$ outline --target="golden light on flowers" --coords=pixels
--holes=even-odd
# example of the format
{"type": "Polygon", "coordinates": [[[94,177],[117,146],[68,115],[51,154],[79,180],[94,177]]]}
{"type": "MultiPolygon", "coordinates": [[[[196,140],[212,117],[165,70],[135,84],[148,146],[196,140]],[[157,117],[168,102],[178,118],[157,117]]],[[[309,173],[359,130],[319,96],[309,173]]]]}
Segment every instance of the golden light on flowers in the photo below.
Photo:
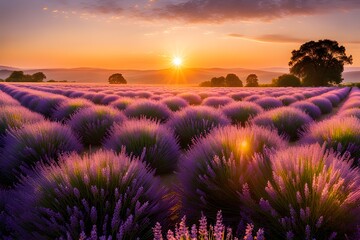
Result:
{"type": "Polygon", "coordinates": [[[248,142],[246,140],[242,140],[244,141],[241,141],[240,146],[241,150],[244,151],[248,150],[248,142]]]}

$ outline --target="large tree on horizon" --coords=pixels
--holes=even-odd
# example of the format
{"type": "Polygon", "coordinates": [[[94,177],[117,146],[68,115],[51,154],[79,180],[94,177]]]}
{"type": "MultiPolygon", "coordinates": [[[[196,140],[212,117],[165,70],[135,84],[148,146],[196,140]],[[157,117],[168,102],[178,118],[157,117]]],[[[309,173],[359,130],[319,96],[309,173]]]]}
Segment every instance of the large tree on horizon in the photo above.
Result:
{"type": "Polygon", "coordinates": [[[342,74],[345,64],[352,64],[353,60],[352,56],[347,56],[345,46],[339,46],[337,41],[325,39],[326,40],[311,41],[304,43],[299,50],[293,50],[291,59],[289,63],[291,73],[301,78],[304,86],[326,86],[330,84],[338,84],[343,81],[342,74]]]}

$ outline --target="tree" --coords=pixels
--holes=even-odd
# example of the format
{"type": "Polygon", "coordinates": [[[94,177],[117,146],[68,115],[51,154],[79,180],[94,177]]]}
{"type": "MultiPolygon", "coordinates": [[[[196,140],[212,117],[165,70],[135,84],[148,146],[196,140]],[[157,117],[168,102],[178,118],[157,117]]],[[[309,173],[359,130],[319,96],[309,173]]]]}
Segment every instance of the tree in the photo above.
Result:
{"type": "Polygon", "coordinates": [[[224,87],[226,86],[225,77],[221,76],[222,77],[215,77],[211,79],[211,86],[214,87],[224,87]]]}
{"type": "Polygon", "coordinates": [[[127,84],[127,82],[125,78],[124,78],[122,74],[118,73],[111,75],[108,80],[110,84],[127,84]]]}
{"type": "Polygon", "coordinates": [[[44,73],[40,72],[38,72],[32,75],[26,74],[25,75],[23,71],[13,71],[9,77],[4,80],[7,82],[42,82],[46,77],[44,73]]]}
{"type": "Polygon", "coordinates": [[[301,81],[299,78],[294,75],[290,74],[283,74],[277,78],[272,80],[274,86],[279,87],[297,87],[301,86],[301,81]]]}
{"type": "Polygon", "coordinates": [[[235,74],[231,73],[227,75],[225,79],[225,85],[228,87],[243,87],[243,84],[239,77],[235,74]]]}
{"type": "Polygon", "coordinates": [[[205,81],[203,82],[202,82],[198,85],[201,87],[212,87],[211,81],[205,81]]]}
{"type": "Polygon", "coordinates": [[[4,80],[7,82],[22,82],[25,76],[23,72],[24,71],[13,71],[9,77],[4,80]]]}
{"type": "Polygon", "coordinates": [[[246,87],[259,87],[258,78],[256,74],[250,74],[246,79],[246,87]]]}
{"type": "Polygon", "coordinates": [[[339,46],[338,41],[326,40],[319,40],[318,42],[312,41],[306,43],[301,46],[299,50],[293,50],[291,59],[289,63],[291,73],[303,79],[303,86],[325,86],[331,84],[338,84],[343,81],[342,74],[344,70],[344,64],[352,64],[353,60],[351,55],[347,56],[345,52],[346,50],[344,46],[339,46]]]}
{"type": "Polygon", "coordinates": [[[36,82],[43,82],[44,79],[46,79],[46,75],[42,72],[36,72],[38,73],[34,73],[32,76],[33,81],[36,82]]]}

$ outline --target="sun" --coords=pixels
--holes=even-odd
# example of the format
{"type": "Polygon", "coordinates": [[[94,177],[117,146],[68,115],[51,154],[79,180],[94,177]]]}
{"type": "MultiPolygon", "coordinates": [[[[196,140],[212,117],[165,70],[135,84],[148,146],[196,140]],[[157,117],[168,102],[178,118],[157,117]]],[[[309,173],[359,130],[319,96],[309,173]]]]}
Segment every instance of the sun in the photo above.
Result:
{"type": "Polygon", "coordinates": [[[178,57],[174,57],[172,61],[172,64],[176,67],[182,67],[180,66],[184,63],[183,62],[182,58],[178,57]]]}

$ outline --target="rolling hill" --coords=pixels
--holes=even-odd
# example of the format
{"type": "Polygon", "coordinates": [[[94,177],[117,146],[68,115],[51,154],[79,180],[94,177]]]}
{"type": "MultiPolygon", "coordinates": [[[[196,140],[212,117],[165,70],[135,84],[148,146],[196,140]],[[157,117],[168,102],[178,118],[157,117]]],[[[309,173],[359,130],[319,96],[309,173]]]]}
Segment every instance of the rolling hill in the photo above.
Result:
{"type": "MultiPolygon", "coordinates": [[[[253,73],[257,75],[260,83],[271,83],[272,79],[282,74],[287,72],[287,68],[272,68],[256,69],[234,68],[189,68],[180,70],[172,69],[150,70],[117,70],[94,68],[75,68],[69,69],[61,68],[55,69],[40,69],[22,70],[27,74],[32,74],[39,71],[44,72],[47,77],[47,80],[53,79],[58,81],[62,80],[73,81],[80,83],[92,82],[93,83],[107,83],[107,80],[110,75],[116,73],[122,73],[129,83],[134,84],[185,84],[196,85],[201,82],[209,80],[213,77],[225,76],[229,73],[236,73],[244,83],[248,75],[253,73]]],[[[356,69],[352,69],[343,73],[345,82],[358,82],[360,78],[360,70],[356,69]]],[[[15,70],[20,70],[16,68],[6,67],[0,66],[0,78],[5,79],[15,70]]]]}

